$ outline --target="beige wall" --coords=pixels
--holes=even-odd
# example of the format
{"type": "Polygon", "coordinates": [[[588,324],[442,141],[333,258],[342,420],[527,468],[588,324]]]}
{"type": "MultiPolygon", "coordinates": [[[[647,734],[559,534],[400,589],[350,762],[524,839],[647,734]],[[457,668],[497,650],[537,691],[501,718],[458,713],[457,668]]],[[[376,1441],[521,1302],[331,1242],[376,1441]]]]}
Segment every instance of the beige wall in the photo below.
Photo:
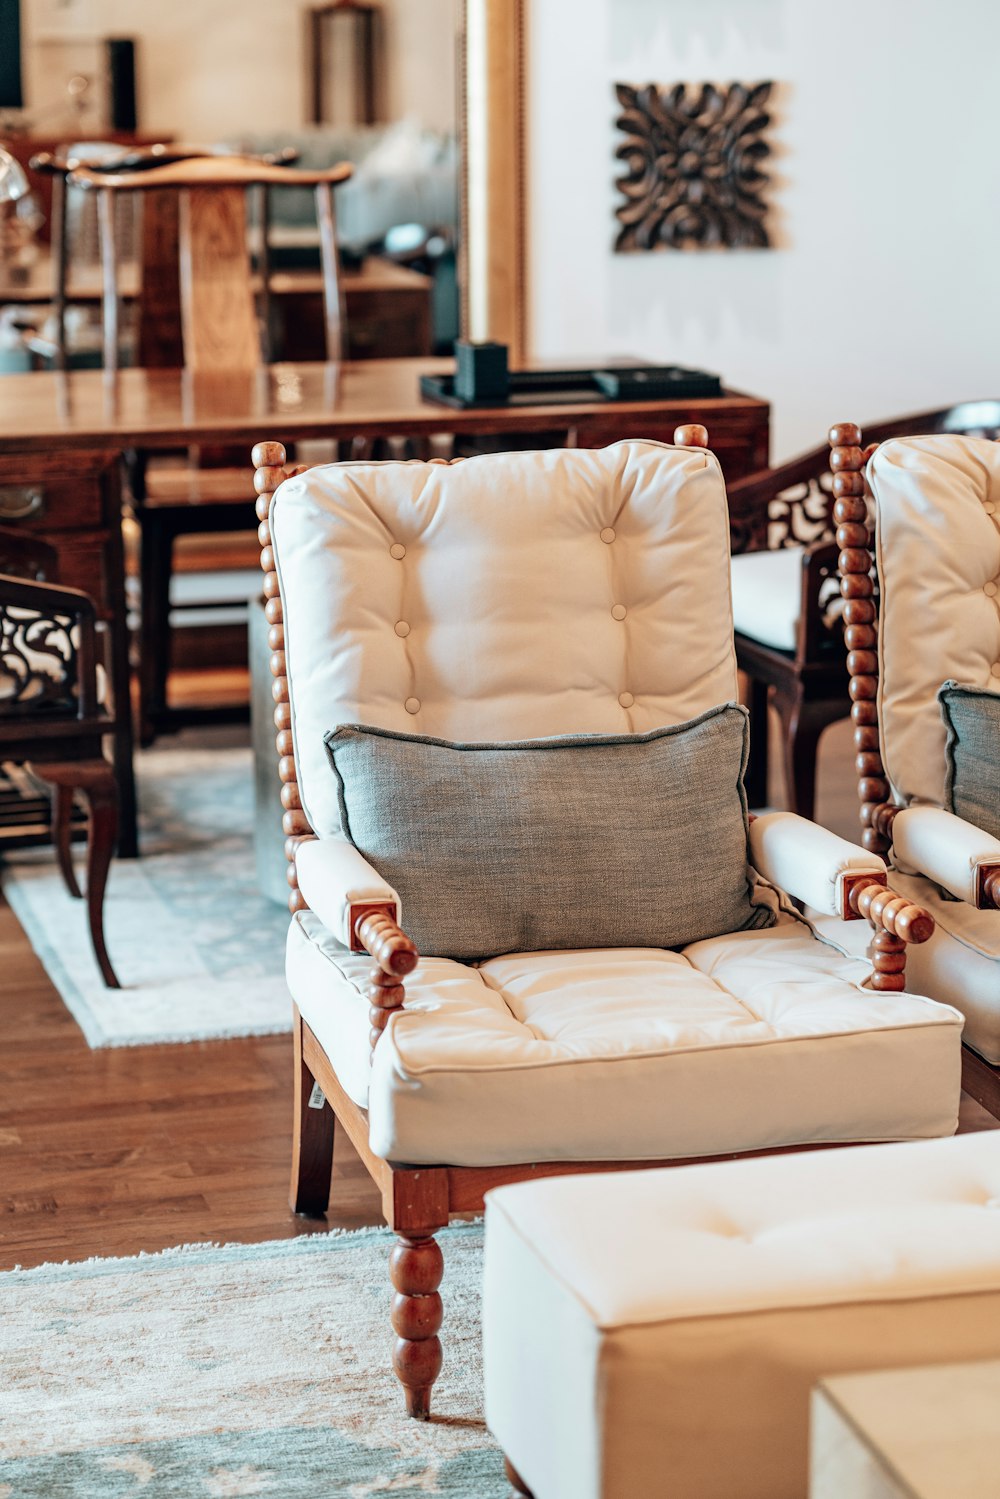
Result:
{"type": "Polygon", "coordinates": [[[992,0],[840,0],[569,0],[529,0],[529,220],[532,332],[537,353],[555,359],[617,351],[707,368],[773,402],[776,458],[819,443],[832,420],[867,421],[974,397],[996,396],[1000,306],[996,293],[995,248],[1000,236],[1000,169],[996,152],[1000,7],[992,0]],[[774,162],[780,246],[772,251],[614,255],[615,81],[636,82],[779,80],[774,162]]]}
{"type": "MultiPolygon", "coordinates": [[[[130,35],[138,42],[139,127],[192,141],[209,141],[249,128],[264,130],[298,126],[307,118],[303,6],[298,0],[23,0],[26,102],[39,130],[62,130],[73,118],[64,106],[65,81],[71,72],[93,73],[100,64],[95,38],[130,35]]],[[[386,88],[390,116],[411,116],[437,129],[451,128],[455,117],[455,34],[460,0],[384,0],[388,58],[386,88]]],[[[79,127],[85,134],[100,122],[86,116],[79,127]]]]}

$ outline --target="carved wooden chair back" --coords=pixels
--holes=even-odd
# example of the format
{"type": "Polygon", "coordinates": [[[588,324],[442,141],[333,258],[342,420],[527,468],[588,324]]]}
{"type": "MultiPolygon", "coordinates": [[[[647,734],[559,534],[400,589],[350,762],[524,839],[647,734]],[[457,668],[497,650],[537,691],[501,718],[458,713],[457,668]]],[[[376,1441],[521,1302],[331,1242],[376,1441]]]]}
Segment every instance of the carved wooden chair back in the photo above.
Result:
{"type": "MultiPolygon", "coordinates": [[[[839,617],[835,502],[838,498],[830,471],[827,443],[773,469],[738,480],[728,486],[733,557],[756,552],[799,548],[797,612],[792,633],[780,646],[759,637],[741,617],[739,563],[734,566],[734,601],[737,613],[736,656],[751,685],[751,718],[756,722],[746,788],[751,805],[764,805],[768,801],[766,711],[770,699],[781,717],[786,780],[791,809],[809,818],[813,815],[817,748],[823,728],[850,713],[850,702],[843,677],[839,617]]],[[[989,437],[1000,435],[1000,401],[983,400],[892,418],[865,429],[872,443],[913,435],[947,433],[989,437]]]]}
{"type": "MultiPolygon", "coordinates": [[[[177,242],[180,288],[183,361],[187,368],[203,372],[253,369],[263,358],[247,235],[247,192],[251,189],[312,186],[315,192],[320,239],[327,358],[341,358],[343,317],[332,189],[352,174],[348,163],[321,170],[302,170],[247,157],[204,156],[181,159],[135,171],[105,171],[84,167],[70,173],[69,182],[98,190],[101,234],[105,368],[118,368],[120,285],[113,205],[116,193],[140,191],[154,195],[169,188],[178,194],[179,220],[177,242]]],[[[170,207],[161,201],[153,207],[143,241],[149,251],[148,274],[152,308],[162,296],[165,263],[171,250],[170,207]]],[[[265,266],[259,281],[266,302],[268,279],[265,266]]],[[[147,349],[153,346],[154,338],[148,327],[143,335],[147,349]]]]}
{"type": "MultiPolygon", "coordinates": [[[[726,589],[725,512],[687,510],[672,519],[672,494],[649,486],[658,444],[636,445],[616,526],[600,530],[601,555],[590,553],[578,569],[541,604],[537,596],[548,565],[545,544],[568,529],[558,517],[559,472],[586,461],[579,451],[508,454],[511,490],[523,494],[524,527],[517,523],[515,500],[502,511],[484,504],[480,529],[471,522],[477,491],[470,460],[431,460],[447,471],[470,462],[468,483],[429,484],[422,463],[344,466],[345,490],[366,493],[365,505],[317,511],[313,547],[298,532],[288,551],[306,558],[302,586],[286,585],[299,621],[298,642],[311,635],[316,647],[312,661],[300,654],[296,752],[291,735],[293,686],[286,671],[285,620],[271,538],[270,495],[284,479],[308,473],[306,466],[286,467],[283,446],[264,442],[253,450],[272,673],[292,913],[304,908],[293,867],[298,839],[333,832],[339,818],[330,796],[320,720],[359,721],[457,739],[508,739],[583,732],[639,733],[696,715],[736,694],[735,660],[729,619],[709,602],[726,589]],[[409,692],[399,692],[399,660],[371,647],[367,611],[359,616],[355,603],[386,556],[394,569],[408,556],[404,542],[380,539],[388,529],[420,537],[432,513],[436,548],[412,545],[413,555],[435,550],[449,571],[464,553],[466,569],[482,579],[502,573],[510,580],[508,608],[487,610],[475,629],[467,625],[463,653],[445,664],[426,643],[437,622],[435,597],[446,592],[456,597],[443,610],[463,608],[462,587],[434,588],[432,563],[413,561],[412,606],[425,608],[429,627],[410,639],[406,654],[413,663],[409,692]],[[608,549],[616,546],[615,585],[624,596],[632,589],[645,600],[633,613],[621,598],[608,604],[607,619],[587,625],[591,603],[579,579],[607,589],[608,549]],[[548,628],[550,648],[535,658],[526,683],[512,679],[509,663],[528,620],[531,633],[548,628]],[[610,692],[624,639],[630,639],[629,664],[644,690],[610,692]],[[669,601],[648,570],[653,555],[677,568],[669,601]],[[698,578],[680,572],[685,545],[699,558],[698,578]],[[543,518],[534,502],[548,489],[551,515],[543,518]],[[529,515],[536,543],[533,561],[524,541],[529,515]],[[332,540],[343,526],[343,563],[332,540]],[[332,638],[341,646],[334,661],[326,643],[332,638]],[[311,631],[301,628],[308,610],[314,609],[311,631]],[[356,670],[342,671],[345,658],[356,660],[356,670]]],[[[678,446],[706,446],[704,427],[678,427],[678,446]]],[[[388,622],[398,644],[411,635],[410,621],[388,622]]],[[[607,460],[593,453],[595,477],[607,460]]],[[[709,481],[718,471],[694,465],[709,481]]]]}
{"type": "Polygon", "coordinates": [[[89,804],[87,904],[95,955],[107,985],[119,987],[107,953],[103,930],[103,896],[117,829],[117,787],[112,766],[103,756],[102,742],[115,723],[100,701],[96,610],[92,600],[81,591],[56,585],[56,551],[46,543],[16,530],[0,529],[0,761],[29,764],[37,777],[51,788],[53,838],[60,868],[71,895],[80,896],[69,850],[74,792],[78,790],[89,804]]]}

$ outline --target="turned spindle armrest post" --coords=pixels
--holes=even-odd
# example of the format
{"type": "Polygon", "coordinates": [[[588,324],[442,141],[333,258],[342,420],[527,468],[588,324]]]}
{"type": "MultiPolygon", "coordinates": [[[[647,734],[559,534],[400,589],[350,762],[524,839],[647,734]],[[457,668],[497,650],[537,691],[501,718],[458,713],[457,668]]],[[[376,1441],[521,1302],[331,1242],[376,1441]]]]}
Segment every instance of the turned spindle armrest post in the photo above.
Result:
{"type": "Polygon", "coordinates": [[[393,1012],[403,1008],[405,991],[402,981],[416,967],[419,957],[416,947],[395,920],[396,908],[391,904],[351,903],[348,926],[351,936],[351,951],[367,951],[375,961],[369,974],[370,1040],[372,1053],[393,1012]]]}
{"type": "Polygon", "coordinates": [[[849,920],[853,916],[866,918],[874,928],[872,988],[878,991],[902,991],[905,987],[906,945],[926,942],[933,934],[935,927],[934,919],[929,912],[895,893],[887,886],[885,878],[859,874],[844,878],[844,917],[849,920]]]}
{"type": "Polygon", "coordinates": [[[976,903],[978,909],[1000,909],[1000,864],[984,864],[979,866],[976,872],[977,888],[977,898],[976,903]]]}

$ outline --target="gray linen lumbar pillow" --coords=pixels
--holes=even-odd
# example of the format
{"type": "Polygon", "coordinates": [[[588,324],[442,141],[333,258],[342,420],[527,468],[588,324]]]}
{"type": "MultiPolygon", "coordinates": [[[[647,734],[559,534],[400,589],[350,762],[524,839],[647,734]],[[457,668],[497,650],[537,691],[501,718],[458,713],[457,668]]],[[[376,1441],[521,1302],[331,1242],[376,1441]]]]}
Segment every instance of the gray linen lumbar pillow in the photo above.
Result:
{"type": "Polygon", "coordinates": [[[938,693],[947,732],[946,751],[946,808],[994,837],[1000,837],[1000,694],[947,680],[938,693]]]}
{"type": "Polygon", "coordinates": [[[746,710],[729,703],[682,724],[635,736],[574,736],[498,744],[461,744],[358,725],[341,726],[324,737],[338,785],[343,832],[400,895],[405,929],[423,953],[471,960],[507,952],[610,947],[678,947],[702,938],[770,924],[771,911],[751,905],[747,863],[747,809],[742,779],[749,740],[746,710]]]}

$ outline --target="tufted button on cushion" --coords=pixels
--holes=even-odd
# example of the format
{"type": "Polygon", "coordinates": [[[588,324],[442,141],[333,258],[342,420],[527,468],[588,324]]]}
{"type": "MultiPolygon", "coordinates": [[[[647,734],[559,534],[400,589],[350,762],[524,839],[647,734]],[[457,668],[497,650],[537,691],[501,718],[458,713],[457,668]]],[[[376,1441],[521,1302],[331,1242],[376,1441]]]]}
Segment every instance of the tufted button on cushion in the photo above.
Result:
{"type": "Polygon", "coordinates": [[[400,560],[404,558],[406,554],[406,547],[399,543],[394,543],[390,548],[390,556],[396,560],[400,560]]]}
{"type": "Polygon", "coordinates": [[[600,534],[600,539],[607,544],[611,544],[616,538],[616,533],[614,529],[610,527],[605,527],[600,534]]]}
{"type": "Polygon", "coordinates": [[[399,620],[394,626],[394,631],[397,636],[401,638],[406,638],[410,632],[410,625],[405,621],[399,620]]]}
{"type": "Polygon", "coordinates": [[[618,700],[621,707],[625,709],[631,708],[634,704],[635,699],[632,693],[626,691],[619,694],[618,700]]]}
{"type": "Polygon", "coordinates": [[[617,621],[622,621],[626,618],[627,610],[625,606],[621,604],[615,604],[611,611],[612,617],[617,621]]]}
{"type": "Polygon", "coordinates": [[[995,512],[995,506],[992,502],[988,501],[983,504],[984,512],[988,515],[993,515],[995,512]]]}
{"type": "Polygon", "coordinates": [[[989,597],[996,597],[998,590],[997,584],[992,581],[985,583],[983,591],[989,597]]]}
{"type": "Polygon", "coordinates": [[[420,711],[421,704],[419,699],[411,696],[407,698],[404,704],[405,709],[408,714],[414,715],[420,711]]]}

